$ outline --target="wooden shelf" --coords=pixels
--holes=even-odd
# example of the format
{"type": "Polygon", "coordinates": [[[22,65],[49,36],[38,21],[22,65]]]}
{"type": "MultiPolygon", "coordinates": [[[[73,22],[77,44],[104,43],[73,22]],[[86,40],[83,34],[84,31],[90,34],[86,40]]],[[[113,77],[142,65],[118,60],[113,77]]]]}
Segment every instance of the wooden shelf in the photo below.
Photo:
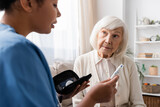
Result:
{"type": "Polygon", "coordinates": [[[147,61],[148,60],[149,61],[160,60],[160,58],[133,58],[136,60],[142,60],[147,61]]]}
{"type": "Polygon", "coordinates": [[[160,78],[160,75],[155,76],[153,75],[144,75],[144,77],[148,77],[155,78],[160,78]]]}
{"type": "Polygon", "coordinates": [[[156,27],[160,27],[160,24],[155,24],[157,25],[153,24],[155,25],[137,25],[136,28],[143,28],[156,27]]]}
{"type": "Polygon", "coordinates": [[[142,95],[155,96],[156,96],[160,97],[160,93],[144,93],[143,91],[142,95]]]}
{"type": "Polygon", "coordinates": [[[139,44],[159,44],[160,42],[160,41],[137,41],[134,43],[139,44]]]}

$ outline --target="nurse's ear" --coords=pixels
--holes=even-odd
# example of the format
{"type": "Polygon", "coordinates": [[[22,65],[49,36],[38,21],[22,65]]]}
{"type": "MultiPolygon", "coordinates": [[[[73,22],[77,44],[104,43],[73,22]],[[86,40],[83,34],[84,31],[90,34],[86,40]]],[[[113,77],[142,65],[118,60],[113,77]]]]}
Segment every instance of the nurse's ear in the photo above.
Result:
{"type": "Polygon", "coordinates": [[[26,12],[32,12],[32,10],[34,2],[33,0],[19,0],[22,7],[26,12]]]}

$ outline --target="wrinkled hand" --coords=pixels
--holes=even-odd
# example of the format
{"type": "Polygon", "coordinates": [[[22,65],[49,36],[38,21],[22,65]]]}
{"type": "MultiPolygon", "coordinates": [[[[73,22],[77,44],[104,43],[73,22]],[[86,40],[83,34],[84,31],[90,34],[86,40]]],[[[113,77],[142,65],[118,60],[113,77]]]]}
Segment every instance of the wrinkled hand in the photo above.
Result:
{"type": "Polygon", "coordinates": [[[83,90],[89,86],[89,84],[87,84],[91,81],[86,81],[84,82],[80,85],[77,86],[75,90],[71,93],[66,95],[62,95],[62,100],[70,98],[77,94],[79,92],[83,90]]]}

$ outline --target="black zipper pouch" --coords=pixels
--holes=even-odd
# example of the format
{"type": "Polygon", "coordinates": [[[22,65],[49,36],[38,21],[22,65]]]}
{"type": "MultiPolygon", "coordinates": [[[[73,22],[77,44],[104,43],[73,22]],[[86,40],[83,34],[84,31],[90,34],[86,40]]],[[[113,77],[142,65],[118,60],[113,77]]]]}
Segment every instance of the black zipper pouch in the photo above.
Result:
{"type": "Polygon", "coordinates": [[[74,90],[77,86],[82,84],[84,81],[88,81],[91,77],[92,75],[90,74],[86,76],[84,76],[80,78],[78,76],[74,71],[70,70],[65,70],[67,71],[64,71],[53,77],[54,85],[55,83],[55,88],[57,92],[57,93],[62,94],[68,94],[74,91],[74,90]]]}

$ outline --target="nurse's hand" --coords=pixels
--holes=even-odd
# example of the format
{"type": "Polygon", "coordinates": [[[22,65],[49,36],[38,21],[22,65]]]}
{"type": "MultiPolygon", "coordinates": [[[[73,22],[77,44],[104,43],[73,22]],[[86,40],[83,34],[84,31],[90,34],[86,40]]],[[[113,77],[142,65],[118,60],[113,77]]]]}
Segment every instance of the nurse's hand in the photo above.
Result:
{"type": "Polygon", "coordinates": [[[119,76],[115,76],[113,79],[109,79],[104,81],[102,81],[99,83],[94,87],[90,90],[90,93],[92,93],[90,97],[97,103],[101,103],[110,101],[113,96],[114,96],[117,91],[116,86],[116,84],[117,80],[118,82],[119,76]]]}
{"type": "Polygon", "coordinates": [[[92,107],[97,103],[101,103],[110,101],[113,96],[114,96],[117,91],[116,87],[115,89],[116,83],[118,80],[119,76],[116,76],[112,79],[110,79],[100,82],[93,87],[91,89],[86,95],[78,106],[79,107],[92,107]]]}
{"type": "Polygon", "coordinates": [[[86,81],[84,82],[80,85],[77,86],[75,90],[71,93],[66,95],[60,95],[62,96],[62,100],[64,100],[70,98],[71,98],[79,92],[83,90],[89,86],[89,84],[87,84],[91,81],[86,81]]]}

